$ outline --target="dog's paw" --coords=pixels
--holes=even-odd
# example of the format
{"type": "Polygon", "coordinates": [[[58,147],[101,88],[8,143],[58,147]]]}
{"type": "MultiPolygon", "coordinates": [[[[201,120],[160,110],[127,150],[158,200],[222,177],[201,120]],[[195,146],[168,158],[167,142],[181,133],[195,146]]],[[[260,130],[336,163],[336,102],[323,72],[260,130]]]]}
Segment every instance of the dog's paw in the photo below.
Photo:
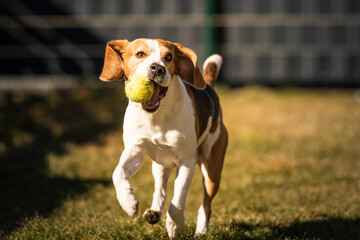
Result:
{"type": "Polygon", "coordinates": [[[177,222],[174,221],[168,211],[166,218],[166,228],[170,239],[174,239],[182,233],[185,229],[185,221],[183,217],[183,216],[178,219],[177,218],[177,222]]]}
{"type": "Polygon", "coordinates": [[[118,196],[119,203],[124,210],[131,218],[135,218],[136,214],[137,216],[139,205],[139,203],[136,197],[132,194],[124,194],[126,195],[118,196]]]}
{"type": "Polygon", "coordinates": [[[152,209],[148,209],[144,212],[143,216],[144,220],[145,220],[149,223],[151,224],[155,224],[159,221],[161,216],[161,212],[150,210],[152,209]]]}
{"type": "Polygon", "coordinates": [[[204,234],[208,231],[209,227],[209,218],[208,216],[210,215],[209,212],[207,217],[207,215],[203,206],[202,204],[198,212],[197,223],[195,235],[200,235],[204,234]]]}
{"type": "Polygon", "coordinates": [[[200,236],[206,234],[208,232],[208,228],[202,226],[198,226],[196,227],[195,236],[200,236]]]}

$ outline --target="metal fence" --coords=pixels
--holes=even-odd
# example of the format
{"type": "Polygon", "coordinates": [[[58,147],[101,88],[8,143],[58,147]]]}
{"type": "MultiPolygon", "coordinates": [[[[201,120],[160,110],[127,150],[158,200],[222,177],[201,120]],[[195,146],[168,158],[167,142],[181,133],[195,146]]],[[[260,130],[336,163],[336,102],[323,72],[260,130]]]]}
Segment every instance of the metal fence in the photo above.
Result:
{"type": "Polygon", "coordinates": [[[8,1],[0,0],[0,85],[5,86],[21,85],[29,79],[50,79],[54,84],[72,86],[69,82],[95,80],[101,71],[106,42],[113,39],[134,39],[139,37],[160,38],[182,43],[196,51],[201,63],[211,51],[219,52],[224,58],[224,66],[221,75],[222,82],[231,85],[258,83],[279,85],[283,84],[360,86],[360,0],[229,0],[225,1],[175,0],[158,0],[154,1],[140,0],[127,1],[123,0],[109,0],[105,1],[91,0],[45,0],[39,1],[17,0],[8,1]],[[208,4],[213,4],[214,10],[209,15],[208,4]],[[204,46],[209,46],[209,41],[214,43],[211,50],[204,46]],[[206,33],[210,27],[213,33],[210,37],[206,33]]]}

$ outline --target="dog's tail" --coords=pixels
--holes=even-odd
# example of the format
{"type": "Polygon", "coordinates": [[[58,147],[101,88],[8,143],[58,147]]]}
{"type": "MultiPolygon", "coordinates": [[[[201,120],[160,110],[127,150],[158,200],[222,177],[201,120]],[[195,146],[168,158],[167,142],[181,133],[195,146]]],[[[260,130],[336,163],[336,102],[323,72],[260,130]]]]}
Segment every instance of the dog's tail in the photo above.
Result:
{"type": "Polygon", "coordinates": [[[214,54],[209,57],[208,57],[204,63],[203,68],[203,77],[206,83],[212,87],[214,87],[216,79],[217,79],[223,60],[221,56],[217,54],[214,54]]]}

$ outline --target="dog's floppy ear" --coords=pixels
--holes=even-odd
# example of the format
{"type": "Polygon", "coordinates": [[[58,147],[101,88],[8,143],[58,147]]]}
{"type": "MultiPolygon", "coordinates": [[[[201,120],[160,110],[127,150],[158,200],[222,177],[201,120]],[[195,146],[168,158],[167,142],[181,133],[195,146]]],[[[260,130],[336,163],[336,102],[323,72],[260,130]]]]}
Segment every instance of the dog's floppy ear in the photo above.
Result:
{"type": "Polygon", "coordinates": [[[178,74],[182,80],[190,84],[199,89],[204,89],[206,86],[205,82],[199,69],[197,63],[197,57],[195,53],[190,49],[185,47],[182,45],[178,43],[174,43],[176,47],[177,62],[176,63],[176,74],[178,74]]]}
{"type": "Polygon", "coordinates": [[[103,69],[100,78],[103,81],[108,81],[119,80],[123,78],[124,72],[124,62],[122,56],[122,55],[126,50],[129,43],[128,40],[114,40],[107,43],[105,56],[103,69]]]}

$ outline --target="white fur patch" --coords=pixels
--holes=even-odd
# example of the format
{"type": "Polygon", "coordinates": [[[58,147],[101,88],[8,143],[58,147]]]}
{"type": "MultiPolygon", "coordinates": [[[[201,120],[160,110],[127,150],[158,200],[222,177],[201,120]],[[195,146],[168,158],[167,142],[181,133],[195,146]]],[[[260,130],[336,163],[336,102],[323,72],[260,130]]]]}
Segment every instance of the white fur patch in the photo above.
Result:
{"type": "MultiPolygon", "coordinates": [[[[219,137],[220,135],[220,124],[218,124],[217,128],[216,128],[214,133],[208,133],[208,134],[205,140],[204,139],[204,143],[202,146],[203,150],[202,151],[205,155],[205,159],[209,159],[211,152],[212,149],[215,143],[219,137]]],[[[220,123],[220,116],[218,120],[220,123]]]]}
{"type": "Polygon", "coordinates": [[[156,211],[161,213],[162,209],[163,209],[166,198],[167,182],[170,175],[172,171],[172,169],[163,167],[163,166],[153,161],[152,166],[152,172],[155,182],[155,190],[153,194],[153,199],[151,207],[151,210],[156,211]]]}
{"type": "Polygon", "coordinates": [[[195,234],[198,235],[203,234],[207,232],[209,227],[209,222],[207,220],[205,210],[203,206],[202,204],[198,211],[197,221],[196,230],[195,234]]]}
{"type": "Polygon", "coordinates": [[[207,126],[205,130],[201,136],[200,137],[198,141],[198,146],[202,145],[201,144],[204,140],[208,134],[212,124],[212,117],[210,116],[208,120],[207,126]]]}
{"type": "Polygon", "coordinates": [[[222,65],[223,59],[219,54],[214,54],[212,55],[206,59],[203,65],[203,71],[204,71],[206,67],[210,62],[214,62],[217,66],[217,71],[216,76],[218,76],[220,69],[222,65]]]}
{"type": "Polygon", "coordinates": [[[164,61],[161,57],[160,51],[161,51],[158,41],[154,40],[146,40],[146,44],[148,45],[148,50],[150,54],[146,57],[146,59],[134,67],[131,72],[130,75],[137,74],[139,74],[150,77],[149,75],[148,75],[150,71],[149,72],[150,66],[154,63],[156,63],[164,67],[165,67],[166,71],[165,76],[160,80],[162,81],[157,81],[158,84],[164,87],[168,87],[170,84],[171,80],[171,76],[166,66],[164,61]]]}
{"type": "Polygon", "coordinates": [[[138,201],[134,194],[133,194],[131,185],[129,181],[126,179],[130,176],[127,175],[132,175],[139,167],[136,170],[135,168],[131,169],[124,169],[122,165],[121,161],[118,166],[116,168],[113,174],[113,182],[116,190],[117,196],[117,198],[121,206],[124,210],[131,218],[135,217],[138,211],[138,201]],[[128,170],[129,174],[126,173],[122,170],[128,170]]]}

